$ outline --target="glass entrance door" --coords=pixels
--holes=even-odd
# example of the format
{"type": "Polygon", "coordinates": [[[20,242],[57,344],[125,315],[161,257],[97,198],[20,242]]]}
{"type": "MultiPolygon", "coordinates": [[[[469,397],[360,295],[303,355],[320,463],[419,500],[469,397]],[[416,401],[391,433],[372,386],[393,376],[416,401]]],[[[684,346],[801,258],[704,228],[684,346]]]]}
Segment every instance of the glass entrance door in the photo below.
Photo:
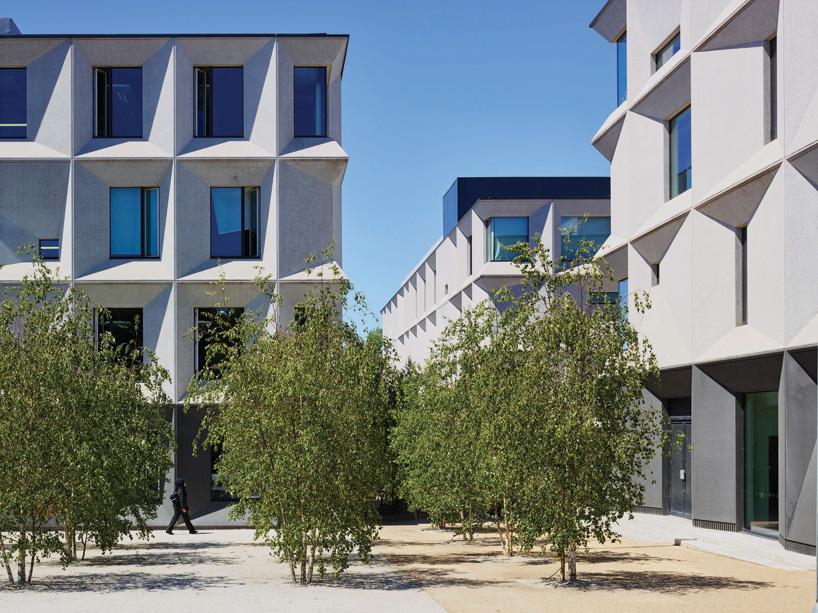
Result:
{"type": "Polygon", "coordinates": [[[777,537],[779,529],[778,502],[778,392],[764,392],[746,394],[745,411],[745,528],[777,537]]]}

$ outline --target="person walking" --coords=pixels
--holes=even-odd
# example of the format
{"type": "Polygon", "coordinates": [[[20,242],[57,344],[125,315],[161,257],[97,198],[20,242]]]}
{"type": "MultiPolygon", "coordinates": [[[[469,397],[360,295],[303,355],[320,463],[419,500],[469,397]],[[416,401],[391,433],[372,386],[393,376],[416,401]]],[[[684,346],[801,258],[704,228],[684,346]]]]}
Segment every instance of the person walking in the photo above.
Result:
{"type": "Polygon", "coordinates": [[[167,534],[173,534],[173,529],[180,516],[181,516],[186,526],[191,534],[196,534],[197,532],[190,520],[188,513],[188,506],[186,490],[186,481],[181,478],[176,478],[175,483],[175,488],[170,497],[174,510],[174,514],[170,522],[166,531],[167,534]]]}

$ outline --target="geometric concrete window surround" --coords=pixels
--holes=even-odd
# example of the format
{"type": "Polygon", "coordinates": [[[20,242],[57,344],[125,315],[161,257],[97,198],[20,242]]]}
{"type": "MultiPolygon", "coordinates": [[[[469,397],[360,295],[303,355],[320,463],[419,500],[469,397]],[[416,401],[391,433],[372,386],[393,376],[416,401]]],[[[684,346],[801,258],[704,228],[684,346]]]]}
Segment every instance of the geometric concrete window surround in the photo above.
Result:
{"type": "Polygon", "coordinates": [[[196,90],[195,97],[196,103],[194,137],[243,137],[243,69],[240,65],[230,67],[194,67],[196,90]]]}
{"type": "Polygon", "coordinates": [[[0,68],[0,138],[26,138],[27,125],[26,121],[27,105],[26,68],[0,68]]]}
{"type": "Polygon", "coordinates": [[[295,66],[294,71],[294,137],[325,137],[327,133],[327,68],[323,66],[295,66]]]}
{"type": "Polygon", "coordinates": [[[142,67],[119,68],[115,67],[94,67],[94,138],[142,138],[142,67]]]}
{"type": "Polygon", "coordinates": [[[211,187],[211,258],[259,258],[259,187],[211,187]]]}
{"type": "Polygon", "coordinates": [[[112,187],[110,191],[110,257],[134,259],[139,258],[157,258],[159,254],[159,197],[158,188],[112,187]]]}

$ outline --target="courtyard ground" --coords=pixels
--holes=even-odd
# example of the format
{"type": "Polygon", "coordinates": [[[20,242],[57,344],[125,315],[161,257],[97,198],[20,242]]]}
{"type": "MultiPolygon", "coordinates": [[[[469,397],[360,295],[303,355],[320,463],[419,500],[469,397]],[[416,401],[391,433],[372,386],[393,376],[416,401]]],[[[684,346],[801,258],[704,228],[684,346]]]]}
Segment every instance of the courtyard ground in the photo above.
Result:
{"type": "Polygon", "coordinates": [[[437,611],[664,611],[810,611],[814,602],[815,572],[777,569],[670,544],[631,542],[591,546],[591,552],[578,558],[578,586],[560,587],[553,580],[559,565],[553,555],[506,558],[500,554],[497,534],[478,534],[474,543],[466,543],[449,531],[434,530],[427,524],[408,523],[385,526],[375,547],[377,555],[369,567],[356,562],[338,579],[326,579],[309,588],[292,585],[286,565],[276,563],[267,546],[253,541],[251,530],[219,530],[190,535],[180,530],[171,537],[158,530],[151,541],[127,541],[108,556],[91,549],[86,560],[62,570],[56,559],[46,560],[35,569],[34,585],[23,590],[11,590],[0,573],[0,611],[118,611],[190,610],[195,611],[437,611]]]}

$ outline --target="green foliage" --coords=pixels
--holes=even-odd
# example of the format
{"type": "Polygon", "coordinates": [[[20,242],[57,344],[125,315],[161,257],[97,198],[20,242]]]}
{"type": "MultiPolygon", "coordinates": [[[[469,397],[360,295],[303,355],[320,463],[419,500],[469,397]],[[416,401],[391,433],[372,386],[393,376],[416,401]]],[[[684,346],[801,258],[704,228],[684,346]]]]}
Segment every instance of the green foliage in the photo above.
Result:
{"type": "MultiPolygon", "coordinates": [[[[603,292],[605,280],[612,280],[604,262],[589,258],[589,245],[579,240],[573,262],[554,261],[537,236],[535,247],[522,243],[510,248],[519,254],[514,261],[524,278],[517,291],[502,289],[489,301],[469,310],[448,325],[433,348],[424,370],[408,380],[410,401],[400,410],[392,440],[402,470],[404,493],[414,508],[427,510],[434,520],[452,520],[459,513],[468,520],[475,512],[493,517],[506,554],[530,550],[542,542],[561,557],[563,580],[566,560],[575,577],[575,552],[592,538],[602,541],[617,538],[612,525],[642,502],[644,491],[642,468],[655,453],[662,437],[658,415],[643,409],[642,389],[657,370],[651,349],[628,322],[626,305],[608,301],[591,305],[589,298],[603,292]]],[[[646,308],[637,295],[633,297],[636,309],[646,308]]]]}
{"type": "MultiPolygon", "coordinates": [[[[362,339],[354,324],[342,321],[340,309],[363,308],[361,296],[351,296],[351,286],[332,263],[333,279],[323,279],[323,272],[316,273],[316,282],[296,309],[291,326],[281,326],[272,307],[269,313],[245,313],[237,325],[219,327],[207,356],[208,366],[190,385],[187,406],[204,406],[206,410],[202,432],[205,444],[222,448],[217,467],[219,478],[239,501],[230,510],[231,518],[243,517],[272,548],[279,559],[288,562],[294,581],[311,584],[315,564],[323,576],[328,562],[337,575],[347,567],[349,554],[356,550],[363,561],[368,562],[380,519],[376,505],[388,474],[387,407],[395,387],[395,371],[389,367],[389,348],[377,332],[362,339]]],[[[273,306],[281,303],[267,277],[256,281],[273,306]]]]}
{"type": "Polygon", "coordinates": [[[17,559],[19,586],[30,582],[36,558],[58,552],[65,564],[77,556],[76,538],[85,546],[91,538],[104,550],[110,550],[133,524],[147,538],[147,521],[155,516],[159,483],[171,465],[172,429],[163,409],[170,401],[161,389],[168,376],[149,352],[140,348],[116,347],[106,334],[97,347],[94,336],[94,309],[86,295],[63,280],[55,279],[45,263],[34,257],[33,272],[25,276],[20,284],[6,288],[0,310],[0,492],[0,549],[10,582],[14,583],[10,560],[17,559]],[[64,529],[64,543],[56,532],[43,530],[56,525],[64,529]]]}

